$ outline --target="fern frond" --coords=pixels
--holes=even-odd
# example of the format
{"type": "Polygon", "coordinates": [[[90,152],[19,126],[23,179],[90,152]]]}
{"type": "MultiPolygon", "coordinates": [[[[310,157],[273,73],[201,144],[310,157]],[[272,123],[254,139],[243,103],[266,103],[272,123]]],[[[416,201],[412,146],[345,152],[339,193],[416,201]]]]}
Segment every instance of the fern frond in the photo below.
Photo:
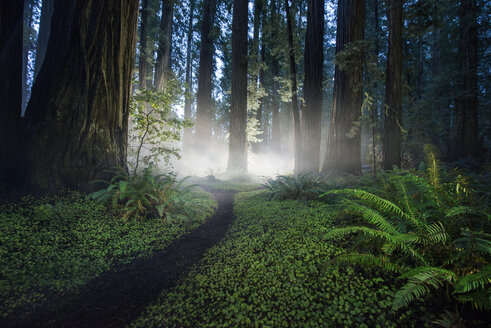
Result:
{"type": "Polygon", "coordinates": [[[489,264],[484,267],[478,272],[463,277],[457,280],[454,291],[454,293],[465,293],[479,289],[484,289],[486,285],[491,284],[491,264],[489,264]]]}
{"type": "Polygon", "coordinates": [[[380,256],[376,256],[372,254],[366,253],[350,253],[348,254],[340,255],[335,258],[336,262],[356,264],[365,267],[373,267],[380,268],[388,272],[392,272],[400,274],[407,271],[407,267],[399,265],[395,263],[389,261],[387,257],[380,256]]]}
{"type": "Polygon", "coordinates": [[[477,232],[467,228],[461,232],[462,237],[454,240],[453,243],[456,248],[470,252],[479,252],[487,254],[491,254],[491,234],[486,233],[482,232],[477,232]]]}
{"type": "Polygon", "coordinates": [[[389,233],[394,234],[400,233],[400,231],[389,222],[378,212],[366,206],[354,203],[351,203],[344,208],[344,212],[347,214],[356,215],[361,217],[381,230],[389,233]]]}
{"type": "Polygon", "coordinates": [[[477,290],[473,292],[467,294],[457,295],[455,298],[461,302],[466,302],[471,303],[475,308],[479,310],[490,311],[491,309],[491,291],[488,287],[487,289],[477,290]]]}
{"type": "Polygon", "coordinates": [[[358,198],[367,201],[369,205],[377,208],[387,213],[394,214],[402,218],[408,218],[409,216],[398,206],[392,202],[380,197],[376,195],[360,189],[341,189],[339,190],[332,190],[325,193],[321,195],[321,197],[333,194],[339,194],[358,198]]]}
{"type": "Polygon", "coordinates": [[[419,267],[401,276],[401,278],[409,278],[409,280],[400,290],[396,292],[393,302],[393,310],[397,310],[407,305],[416,299],[420,299],[430,293],[431,289],[438,289],[446,283],[448,282],[452,282],[456,279],[456,275],[452,271],[436,267],[419,267]]]}

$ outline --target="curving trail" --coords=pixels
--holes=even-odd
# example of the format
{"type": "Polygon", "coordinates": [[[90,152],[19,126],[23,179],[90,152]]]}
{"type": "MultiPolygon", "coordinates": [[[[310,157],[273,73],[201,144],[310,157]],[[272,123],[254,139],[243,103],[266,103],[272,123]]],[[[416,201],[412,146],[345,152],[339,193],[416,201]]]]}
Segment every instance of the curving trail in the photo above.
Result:
{"type": "Polygon", "coordinates": [[[184,278],[192,266],[200,261],[207,250],[223,239],[230,225],[235,218],[233,214],[233,197],[236,192],[220,192],[208,190],[217,198],[218,207],[215,214],[199,227],[176,240],[167,248],[163,251],[155,253],[152,257],[145,259],[139,259],[119,269],[104,273],[74,294],[65,296],[49,304],[42,305],[27,316],[23,314],[18,314],[4,320],[0,320],[1,327],[121,327],[128,324],[139,316],[145,307],[155,301],[162,292],[175,286],[180,278],[184,278]]]}

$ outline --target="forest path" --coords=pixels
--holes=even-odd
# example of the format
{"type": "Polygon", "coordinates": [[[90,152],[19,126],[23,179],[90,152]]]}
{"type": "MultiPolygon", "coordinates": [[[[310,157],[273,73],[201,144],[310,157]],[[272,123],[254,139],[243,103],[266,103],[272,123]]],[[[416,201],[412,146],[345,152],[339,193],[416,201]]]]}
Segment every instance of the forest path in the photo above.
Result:
{"type": "Polygon", "coordinates": [[[233,199],[235,192],[223,192],[211,190],[207,190],[215,196],[218,206],[215,214],[199,227],[176,240],[164,250],[156,253],[150,258],[136,260],[122,268],[104,273],[74,294],[66,296],[47,306],[42,306],[31,315],[21,319],[17,317],[7,324],[8,327],[107,327],[123,327],[136,319],[147,306],[157,299],[162,292],[175,286],[180,278],[184,277],[189,271],[192,266],[200,261],[207,250],[222,240],[234,219],[233,210],[233,199]]]}

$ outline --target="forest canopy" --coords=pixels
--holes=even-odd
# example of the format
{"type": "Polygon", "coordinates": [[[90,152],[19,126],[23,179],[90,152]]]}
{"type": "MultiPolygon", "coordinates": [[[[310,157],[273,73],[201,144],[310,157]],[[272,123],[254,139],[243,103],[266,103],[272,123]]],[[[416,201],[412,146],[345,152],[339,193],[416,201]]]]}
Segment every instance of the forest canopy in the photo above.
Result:
{"type": "Polygon", "coordinates": [[[208,171],[249,172],[260,175],[309,172],[328,174],[355,174],[382,169],[417,167],[424,158],[423,144],[431,144],[437,147],[444,161],[473,169],[489,162],[489,64],[490,58],[488,33],[490,5],[486,1],[378,0],[301,1],[293,0],[194,0],[183,2],[168,0],[95,1],[7,0],[1,2],[0,69],[2,73],[0,130],[1,182],[3,190],[57,191],[69,188],[86,190],[91,188],[88,182],[103,177],[105,170],[120,166],[135,171],[151,164],[163,170],[175,169],[183,174],[205,175],[208,171]]]}

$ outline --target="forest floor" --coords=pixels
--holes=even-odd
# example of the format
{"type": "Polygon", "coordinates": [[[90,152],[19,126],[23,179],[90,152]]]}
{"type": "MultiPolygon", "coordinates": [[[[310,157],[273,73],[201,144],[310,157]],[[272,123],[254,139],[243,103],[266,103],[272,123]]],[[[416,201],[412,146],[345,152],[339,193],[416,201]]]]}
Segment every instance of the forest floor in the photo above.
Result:
{"type": "Polygon", "coordinates": [[[214,195],[218,203],[218,207],[214,215],[204,223],[175,241],[163,251],[155,253],[151,258],[139,259],[111,271],[105,272],[75,293],[64,296],[56,300],[42,305],[37,308],[28,316],[16,315],[11,316],[9,322],[3,322],[1,326],[12,327],[119,327],[126,326],[140,315],[143,309],[157,299],[159,295],[175,286],[189,271],[191,267],[199,262],[207,250],[222,240],[234,219],[233,208],[233,198],[236,191],[219,191],[204,187],[214,195]]]}

